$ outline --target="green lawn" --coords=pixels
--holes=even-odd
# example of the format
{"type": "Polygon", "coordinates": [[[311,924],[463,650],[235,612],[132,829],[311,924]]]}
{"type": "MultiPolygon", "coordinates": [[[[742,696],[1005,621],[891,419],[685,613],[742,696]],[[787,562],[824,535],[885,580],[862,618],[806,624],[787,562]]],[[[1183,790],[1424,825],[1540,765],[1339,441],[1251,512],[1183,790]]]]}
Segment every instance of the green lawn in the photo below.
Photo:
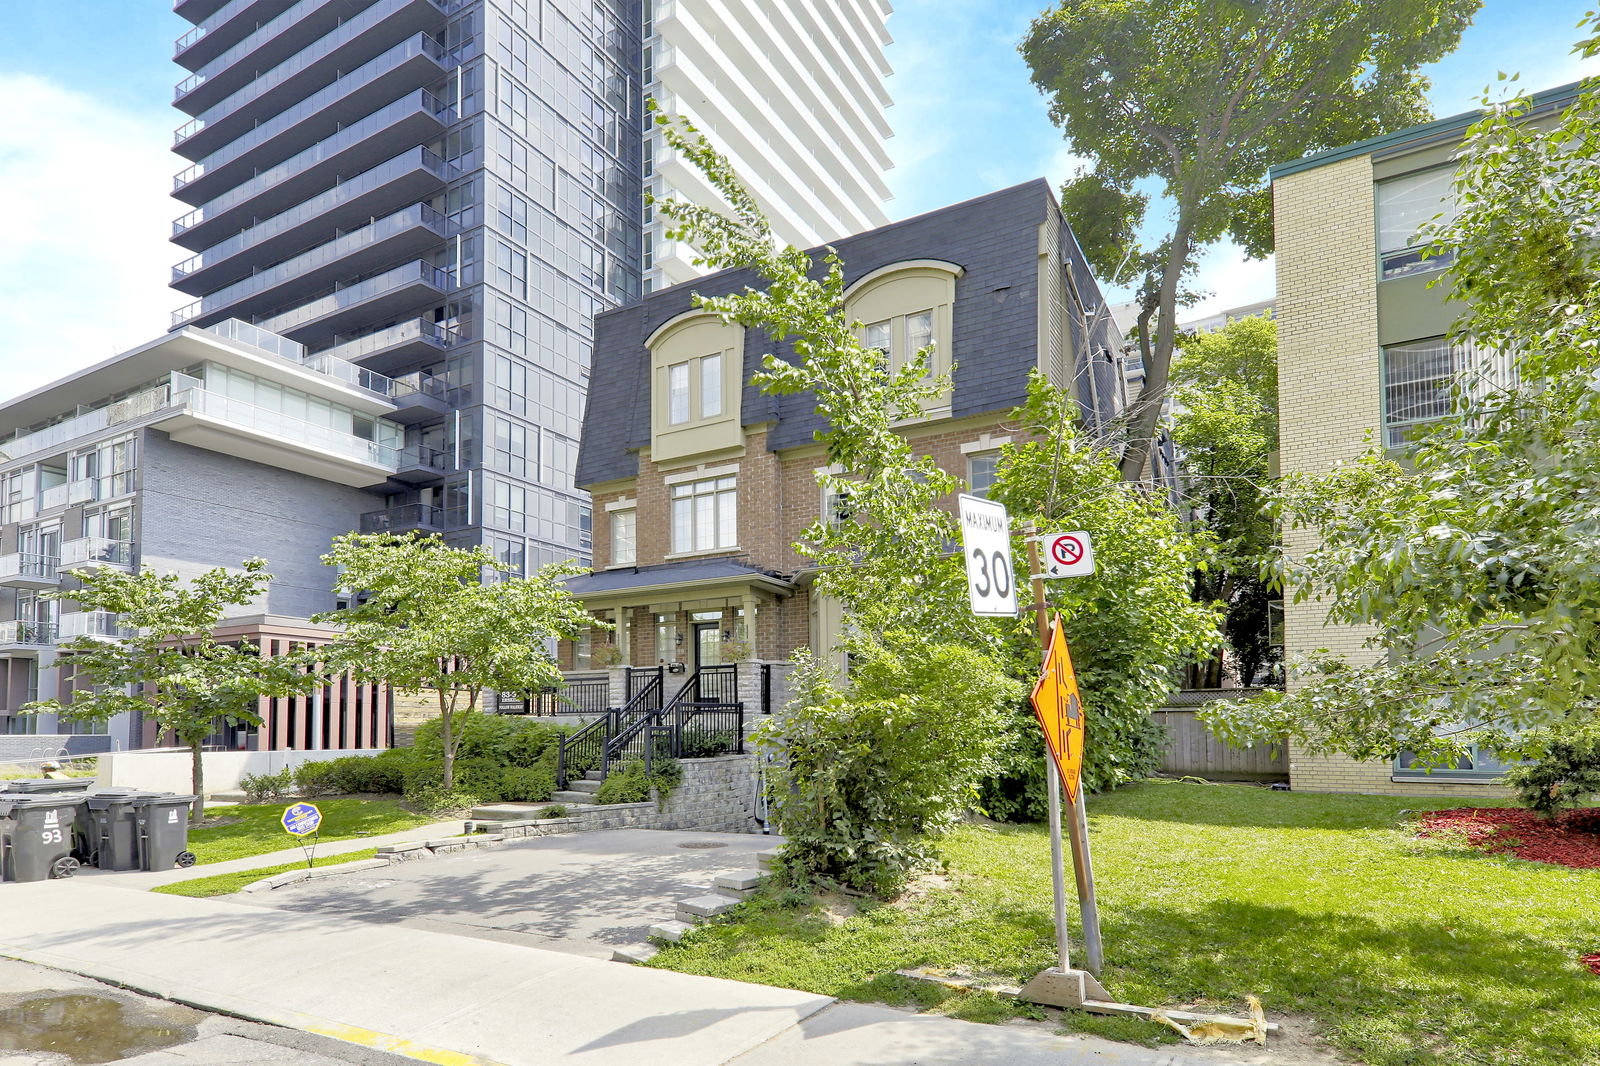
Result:
{"type": "MultiPolygon", "coordinates": [[[[280,819],[287,804],[280,803],[224,806],[206,809],[206,818],[241,819],[237,823],[210,828],[191,829],[188,836],[189,846],[201,864],[227,861],[295,847],[298,842],[283,829],[280,819]]],[[[323,815],[320,831],[321,841],[348,839],[392,833],[431,823],[437,819],[407,811],[396,800],[343,798],[334,797],[313,800],[323,815]]]]}
{"type": "MultiPolygon", "coordinates": [[[[246,885],[258,880],[306,867],[304,861],[184,881],[157,887],[150,891],[194,897],[209,897],[235,892],[246,885]]],[[[371,848],[352,852],[316,858],[316,867],[340,864],[375,857],[377,848],[371,848]]]]}
{"type": "MultiPolygon", "coordinates": [[[[1105,984],[1119,1000],[1157,1006],[1196,1002],[1237,1013],[1246,994],[1259,994],[1268,1011],[1308,1015],[1330,1046],[1369,1066],[1426,1064],[1600,1065],[1600,979],[1579,966],[1576,956],[1600,950],[1600,870],[1579,871],[1479,853],[1412,837],[1400,817],[1403,808],[1456,806],[1447,801],[1273,792],[1240,786],[1150,783],[1090,798],[1090,820],[1107,962],[1105,984]]],[[[932,990],[892,976],[895,969],[922,966],[960,968],[1017,983],[1052,963],[1048,837],[1042,827],[967,827],[942,843],[952,884],[911,903],[872,906],[837,925],[814,907],[795,910],[760,898],[741,907],[737,920],[712,926],[659,955],[651,965],[866,1000],[917,1003],[976,1020],[1000,1020],[1018,1009],[1011,1001],[932,990]]],[[[1133,1041],[1176,1038],[1151,1024],[1068,1013],[1061,1014],[1065,1027],[1133,1041]]]]}

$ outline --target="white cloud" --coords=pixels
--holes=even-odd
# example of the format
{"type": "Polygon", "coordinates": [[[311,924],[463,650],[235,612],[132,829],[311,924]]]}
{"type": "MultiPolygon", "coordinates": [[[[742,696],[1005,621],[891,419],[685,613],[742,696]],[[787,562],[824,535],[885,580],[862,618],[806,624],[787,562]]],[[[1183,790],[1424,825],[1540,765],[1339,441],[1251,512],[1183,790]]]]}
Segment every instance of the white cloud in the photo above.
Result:
{"type": "Polygon", "coordinates": [[[1190,308],[1185,309],[1178,318],[1183,319],[1203,317],[1223,311],[1274,298],[1276,292],[1274,259],[1270,256],[1263,260],[1248,259],[1241,249],[1230,241],[1222,241],[1207,247],[1198,257],[1197,271],[1192,285],[1198,291],[1206,294],[1190,308]]]}
{"type": "Polygon", "coordinates": [[[180,298],[165,286],[178,250],[166,242],[178,205],[167,196],[178,160],[165,149],[171,136],[167,116],[132,112],[41,77],[0,74],[0,97],[8,101],[6,122],[0,123],[0,184],[9,206],[5,240],[0,243],[0,288],[9,311],[0,346],[0,399],[8,398],[160,335],[180,298]]]}

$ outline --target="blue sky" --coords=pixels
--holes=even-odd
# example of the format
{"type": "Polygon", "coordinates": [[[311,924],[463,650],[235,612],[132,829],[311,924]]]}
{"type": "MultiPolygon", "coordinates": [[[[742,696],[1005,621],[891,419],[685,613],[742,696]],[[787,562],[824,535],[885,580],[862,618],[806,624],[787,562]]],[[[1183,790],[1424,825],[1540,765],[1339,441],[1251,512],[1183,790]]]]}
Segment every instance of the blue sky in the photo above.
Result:
{"type": "MultiPolygon", "coordinates": [[[[8,204],[28,206],[8,222],[7,240],[0,244],[0,284],[12,314],[0,345],[0,396],[11,395],[158,335],[181,298],[165,289],[167,268],[182,256],[166,242],[169,221],[183,210],[166,196],[180,161],[165,150],[181,117],[168,104],[180,72],[170,61],[172,41],[188,28],[164,0],[53,0],[11,4],[0,46],[0,92],[10,105],[0,132],[0,187],[8,204]]],[[[1031,85],[1015,47],[1043,0],[899,0],[890,22],[894,95],[890,216],[904,217],[1043,175],[1055,185],[1071,174],[1074,160],[1031,85]]],[[[1581,64],[1569,54],[1577,23],[1593,0],[1488,0],[1456,53],[1431,69],[1435,113],[1442,116],[1469,109],[1500,70],[1523,72],[1523,84],[1538,89],[1600,72],[1600,63],[1581,64]]],[[[1247,262],[1234,248],[1210,249],[1201,263],[1200,286],[1212,293],[1199,312],[1247,303],[1273,295],[1271,264],[1247,262]]]]}

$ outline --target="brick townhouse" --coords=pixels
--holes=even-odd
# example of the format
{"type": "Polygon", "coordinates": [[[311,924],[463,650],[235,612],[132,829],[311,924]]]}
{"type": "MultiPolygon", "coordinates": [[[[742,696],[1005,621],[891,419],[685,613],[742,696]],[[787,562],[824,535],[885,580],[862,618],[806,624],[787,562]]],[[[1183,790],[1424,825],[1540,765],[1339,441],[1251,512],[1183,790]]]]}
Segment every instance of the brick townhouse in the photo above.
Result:
{"type": "MultiPolygon", "coordinates": [[[[1281,472],[1322,473],[1378,443],[1403,460],[1408,432],[1449,412],[1451,383],[1468,353],[1446,336],[1462,310],[1438,281],[1449,255],[1423,258],[1415,238],[1424,222],[1453,210],[1453,183],[1462,136],[1481,114],[1476,110],[1327,151],[1273,168],[1272,174],[1276,250],[1281,472]]],[[[1498,794],[1502,766],[1476,751],[1454,768],[1425,773],[1404,754],[1393,762],[1360,762],[1339,756],[1314,756],[1290,747],[1291,783],[1296,790],[1479,795],[1498,794]]],[[[1372,656],[1366,627],[1328,625],[1322,604],[1289,599],[1285,612],[1285,652],[1290,659],[1321,649],[1352,656],[1372,656]]],[[[1548,124],[1576,96],[1576,82],[1535,94],[1526,121],[1548,124]]],[[[1289,551],[1302,554],[1312,546],[1305,530],[1293,530],[1286,537],[1289,551]]]]}
{"type": "MultiPolygon", "coordinates": [[[[578,484],[592,493],[595,519],[594,570],[570,583],[592,612],[615,626],[563,644],[559,654],[574,681],[619,665],[689,674],[720,664],[781,661],[798,647],[833,648],[842,622],[837,604],[813,594],[807,560],[792,547],[804,529],[833,508],[815,480],[825,454],[813,436],[823,425],[808,395],[769,397],[747,384],[766,352],[788,357],[786,346],[697,310],[691,296],[729,293],[760,282],[748,272],[727,271],[656,292],[636,304],[597,316],[591,391],[578,460],[578,484]]],[[[1016,436],[1009,415],[1023,401],[1029,373],[1036,368],[1077,397],[1088,423],[1102,422],[1126,403],[1120,336],[1050,187],[1040,179],[835,242],[846,268],[846,311],[868,343],[887,349],[893,364],[930,341],[936,370],[953,369],[952,389],[902,429],[916,449],[981,492],[992,482],[998,449],[1016,436]]]]}

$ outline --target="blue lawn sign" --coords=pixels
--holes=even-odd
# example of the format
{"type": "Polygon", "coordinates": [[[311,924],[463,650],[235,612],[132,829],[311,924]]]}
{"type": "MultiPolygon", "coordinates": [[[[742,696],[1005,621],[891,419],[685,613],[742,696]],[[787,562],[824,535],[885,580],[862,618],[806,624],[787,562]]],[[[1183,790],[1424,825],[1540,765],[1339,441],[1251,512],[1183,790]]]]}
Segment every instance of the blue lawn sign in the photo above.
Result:
{"type": "Polygon", "coordinates": [[[300,802],[286,808],[281,818],[282,823],[287,832],[298,837],[310,835],[318,830],[322,817],[320,810],[313,804],[300,802]]]}

